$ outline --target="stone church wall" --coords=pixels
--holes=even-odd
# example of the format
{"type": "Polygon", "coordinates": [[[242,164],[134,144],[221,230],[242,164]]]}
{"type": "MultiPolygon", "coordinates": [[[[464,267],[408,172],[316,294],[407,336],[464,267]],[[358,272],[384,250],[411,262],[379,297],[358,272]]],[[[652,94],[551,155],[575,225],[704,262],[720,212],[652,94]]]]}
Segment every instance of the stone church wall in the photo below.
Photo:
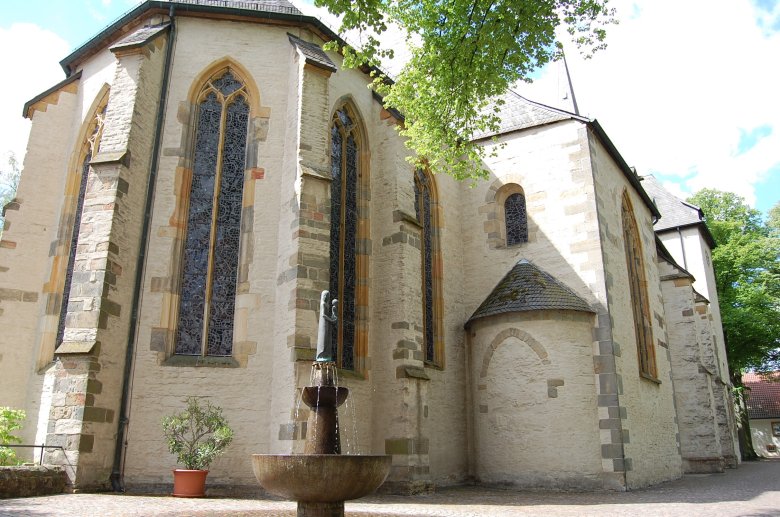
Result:
{"type": "Polygon", "coordinates": [[[291,66],[294,54],[284,29],[257,25],[180,17],[177,21],[177,39],[167,103],[140,318],[125,475],[128,483],[168,483],[176,459],[167,452],[160,429],[161,417],[183,409],[185,396],[203,396],[222,407],[235,432],[234,444],[211,466],[211,481],[217,484],[255,485],[248,455],[261,452],[289,452],[289,441],[285,441],[281,425],[290,422],[295,395],[294,376],[287,339],[294,324],[289,307],[290,289],[277,289],[278,276],[291,266],[285,262],[289,256],[290,218],[295,207],[296,148],[297,144],[297,108],[287,104],[296,100],[299,86],[296,72],[291,66]],[[236,299],[234,367],[219,367],[207,364],[177,366],[170,364],[177,293],[172,275],[178,268],[182,221],[180,209],[182,180],[191,163],[194,104],[188,95],[211,66],[237,66],[254,88],[250,88],[250,140],[244,196],[238,294],[236,299]]]}
{"type": "Polygon", "coordinates": [[[599,409],[607,414],[614,410],[615,416],[602,427],[602,439],[613,434],[611,443],[604,445],[604,454],[619,456],[622,448],[622,462],[627,488],[635,488],[680,477],[681,471],[670,364],[660,283],[657,267],[651,214],[595,134],[589,134],[593,175],[596,190],[601,232],[600,238],[606,275],[608,314],[611,326],[611,336],[600,345],[612,348],[615,363],[615,375],[601,379],[601,389],[612,394],[614,406],[599,409]],[[626,188],[629,194],[643,247],[647,294],[652,322],[658,382],[653,382],[640,376],[621,220],[621,198],[626,188]]]}
{"type": "MultiPolygon", "coordinates": [[[[696,304],[690,278],[676,278],[663,281],[662,284],[668,329],[669,344],[671,355],[683,466],[685,472],[722,472],[725,466],[721,451],[721,447],[715,412],[715,395],[712,376],[702,355],[702,348],[712,343],[703,343],[697,330],[696,304]]],[[[669,267],[662,263],[661,267],[669,267]]]]}
{"type": "MultiPolygon", "coordinates": [[[[369,355],[366,379],[345,378],[360,425],[354,426],[360,451],[393,454],[393,467],[389,480],[393,490],[404,492],[426,491],[433,485],[447,485],[461,482],[466,477],[466,419],[463,399],[465,392],[461,296],[461,266],[462,244],[458,217],[460,184],[443,174],[433,178],[438,196],[439,246],[443,267],[437,274],[443,290],[443,368],[428,365],[423,361],[420,226],[416,223],[412,166],[404,159],[409,153],[396,131],[397,120],[374,99],[366,87],[368,77],[358,72],[340,70],[330,78],[331,110],[341,100],[348,98],[356,105],[366,126],[370,148],[370,234],[371,246],[369,284],[369,355]]],[[[332,56],[339,67],[339,56],[332,56]]]]}
{"type": "Polygon", "coordinates": [[[625,489],[620,412],[616,397],[615,369],[611,339],[611,326],[607,309],[607,285],[602,256],[594,179],[591,169],[589,144],[585,125],[576,121],[564,121],[503,135],[499,140],[507,146],[497,149],[497,157],[485,160],[491,171],[489,180],[463,191],[464,206],[463,235],[473,253],[465,254],[466,292],[471,295],[466,304],[468,317],[519,258],[527,258],[570,287],[590,304],[597,313],[592,335],[593,357],[591,362],[596,388],[602,459],[602,487],[609,489],[625,489]],[[502,219],[502,192],[513,185],[521,187],[526,199],[529,242],[507,247],[502,219]]]}
{"type": "Polygon", "coordinates": [[[494,316],[476,321],[470,329],[471,404],[474,417],[473,432],[476,479],[482,483],[563,489],[604,489],[602,470],[595,378],[593,374],[592,333],[594,314],[558,311],[538,311],[494,316]]]}

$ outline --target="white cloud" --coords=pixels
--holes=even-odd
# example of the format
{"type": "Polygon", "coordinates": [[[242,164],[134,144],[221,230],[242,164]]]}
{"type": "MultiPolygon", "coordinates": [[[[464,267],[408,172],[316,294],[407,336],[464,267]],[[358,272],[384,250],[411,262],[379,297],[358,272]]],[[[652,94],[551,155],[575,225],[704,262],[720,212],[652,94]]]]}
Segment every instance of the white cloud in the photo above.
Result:
{"type": "MultiPolygon", "coordinates": [[[[580,111],[599,120],[628,162],[643,174],[654,173],[679,177],[685,188],[693,191],[706,187],[732,191],[744,197],[752,204],[755,200],[755,185],[780,158],[780,105],[777,101],[778,68],[777,57],[780,53],[780,33],[764,31],[759,25],[760,14],[748,0],[714,4],[703,0],[678,1],[674,0],[614,0],[621,24],[608,28],[608,48],[588,61],[581,60],[573,50],[567,52],[580,111]],[[772,133],[743,154],[736,153],[741,130],[750,131],[764,124],[773,128],[772,133]]],[[[557,63],[546,70],[539,82],[553,85],[566,77],[557,63]]],[[[538,87],[521,88],[521,92],[537,99],[538,87]]],[[[562,107],[569,107],[559,99],[548,95],[546,101],[562,107]]]]}
{"type": "Polygon", "coordinates": [[[7,28],[0,28],[0,48],[17,50],[0,53],[0,69],[13,74],[13,79],[7,75],[2,88],[3,94],[0,100],[0,164],[5,165],[5,158],[8,152],[13,152],[21,164],[25,153],[30,126],[30,122],[22,117],[24,103],[62,80],[65,76],[58,62],[70,49],[66,41],[54,33],[29,23],[16,23],[7,28]]]}

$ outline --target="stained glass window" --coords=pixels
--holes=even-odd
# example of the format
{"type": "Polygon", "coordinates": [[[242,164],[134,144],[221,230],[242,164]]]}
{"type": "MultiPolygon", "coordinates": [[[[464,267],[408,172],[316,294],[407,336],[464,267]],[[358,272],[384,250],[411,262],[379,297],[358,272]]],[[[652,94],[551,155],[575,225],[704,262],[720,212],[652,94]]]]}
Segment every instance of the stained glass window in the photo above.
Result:
{"type": "Polygon", "coordinates": [[[422,305],[424,348],[426,361],[433,362],[435,358],[435,308],[433,262],[433,249],[434,241],[433,232],[431,180],[424,170],[418,169],[415,173],[415,179],[414,183],[416,215],[422,228],[421,239],[422,305]]]}
{"type": "Polygon", "coordinates": [[[91,158],[97,152],[102,134],[106,108],[104,106],[95,116],[89,138],[85,141],[86,153],[81,165],[81,174],[76,208],[73,217],[73,228],[70,242],[67,266],[65,277],[63,293],[60,310],[56,341],[58,347],[63,341],[68,306],[71,290],[80,225],[82,217],[91,158]]]}
{"type": "Polygon", "coordinates": [[[642,246],[632,208],[629,198],[624,193],[622,205],[622,222],[630,291],[640,372],[645,375],[655,379],[657,375],[656,371],[655,356],[648,298],[646,290],[646,282],[644,266],[642,256],[642,246]]]}
{"type": "Polygon", "coordinates": [[[331,129],[331,171],[332,175],[331,192],[330,278],[330,291],[338,300],[339,319],[336,332],[332,334],[331,345],[339,360],[339,367],[346,369],[355,369],[357,260],[358,202],[358,164],[359,146],[356,135],[357,129],[346,108],[341,108],[334,116],[331,129]]]}
{"type": "Polygon", "coordinates": [[[205,85],[198,108],[186,235],[184,242],[177,334],[175,353],[183,355],[231,356],[232,352],[236,287],[239,257],[240,227],[249,114],[249,108],[244,85],[229,71],[205,85]]]}
{"type": "Polygon", "coordinates": [[[506,242],[508,246],[521,243],[528,242],[528,231],[525,199],[523,193],[514,193],[508,196],[504,204],[506,235],[506,242]]]}

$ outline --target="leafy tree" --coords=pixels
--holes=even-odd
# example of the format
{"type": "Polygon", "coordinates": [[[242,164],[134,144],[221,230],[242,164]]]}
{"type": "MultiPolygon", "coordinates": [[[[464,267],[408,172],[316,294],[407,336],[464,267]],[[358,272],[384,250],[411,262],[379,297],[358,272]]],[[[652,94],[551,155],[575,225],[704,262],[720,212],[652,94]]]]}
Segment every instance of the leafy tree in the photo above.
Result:
{"type": "MultiPolygon", "coordinates": [[[[411,159],[421,166],[423,160],[436,172],[446,172],[459,179],[479,177],[486,174],[479,162],[487,151],[470,141],[479,132],[498,129],[498,106],[490,102],[519,80],[528,80],[532,71],[559,56],[561,47],[556,39],[556,28],[563,26],[586,56],[604,46],[605,26],[614,22],[614,10],[607,6],[608,0],[560,0],[538,1],[496,0],[315,0],[315,5],[326,7],[342,19],[341,32],[359,32],[362,45],[339,49],[345,54],[345,66],[379,65],[381,58],[393,57],[393,49],[383,47],[379,37],[392,25],[405,32],[410,58],[394,82],[377,73],[372,87],[384,96],[385,105],[403,112],[405,119],[399,130],[418,157],[411,159]]],[[[338,47],[334,42],[328,48],[338,47]]]]}
{"type": "Polygon", "coordinates": [[[4,208],[6,204],[14,199],[19,183],[21,173],[18,167],[18,163],[14,153],[9,153],[7,163],[7,167],[0,171],[0,235],[2,235],[4,223],[4,208]]]}
{"type": "Polygon", "coordinates": [[[713,252],[713,263],[716,274],[716,283],[726,340],[728,359],[734,373],[749,369],[766,370],[780,367],[780,285],[779,267],[780,239],[772,234],[770,227],[764,222],[760,212],[746,205],[743,199],[732,193],[705,188],[688,200],[701,207],[717,245],[713,252]]]}
{"type": "Polygon", "coordinates": [[[762,371],[780,369],[780,235],[777,230],[777,214],[780,203],[770,213],[769,223],[764,224],[760,212],[747,206],[743,199],[732,193],[705,188],[688,200],[701,207],[717,245],[712,256],[716,277],[716,284],[726,343],[726,349],[740,414],[740,443],[743,459],[754,459],[756,455],[753,449],[741,375],[747,368],[762,371]]]}
{"type": "Polygon", "coordinates": [[[776,237],[780,237],[780,201],[775,204],[773,208],[769,210],[767,220],[767,226],[771,234],[776,237]]]}

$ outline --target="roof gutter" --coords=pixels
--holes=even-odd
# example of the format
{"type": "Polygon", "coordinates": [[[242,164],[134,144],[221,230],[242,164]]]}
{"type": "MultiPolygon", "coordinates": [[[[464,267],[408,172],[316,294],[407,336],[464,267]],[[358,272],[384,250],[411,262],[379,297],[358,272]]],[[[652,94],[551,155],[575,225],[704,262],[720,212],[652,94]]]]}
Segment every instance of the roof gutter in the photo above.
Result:
{"type": "Polygon", "coordinates": [[[126,25],[145,13],[155,11],[163,13],[175,8],[181,17],[184,13],[201,14],[224,14],[236,16],[274,20],[291,24],[306,24],[310,25],[325,38],[338,41],[340,45],[346,45],[347,43],[317,18],[300,14],[296,14],[257,10],[241,9],[215,5],[194,4],[185,2],[148,0],[122,16],[59,62],[68,77],[73,73],[76,64],[95,50],[104,47],[107,41],[113,39],[114,34],[126,25]]]}
{"type": "Polygon", "coordinates": [[[625,161],[615,146],[597,120],[594,119],[588,122],[588,126],[592,128],[597,136],[618,165],[629,182],[634,188],[650,211],[654,218],[654,223],[661,218],[661,214],[642,186],[638,177],[625,161]]]}

